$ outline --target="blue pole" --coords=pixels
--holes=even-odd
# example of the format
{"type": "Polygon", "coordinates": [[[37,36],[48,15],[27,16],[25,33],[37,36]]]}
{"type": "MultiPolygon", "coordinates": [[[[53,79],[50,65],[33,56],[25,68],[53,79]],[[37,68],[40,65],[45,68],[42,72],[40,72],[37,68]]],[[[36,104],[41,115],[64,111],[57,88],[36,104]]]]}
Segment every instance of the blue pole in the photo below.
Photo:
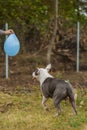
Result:
{"type": "Polygon", "coordinates": [[[79,46],[80,38],[80,24],[78,20],[77,25],[77,72],[79,72],[79,51],[80,49],[79,50],[80,44],[79,46]]]}
{"type": "MultiPolygon", "coordinates": [[[[8,57],[7,53],[5,58],[6,66],[6,79],[8,79],[8,57]]],[[[5,30],[8,30],[8,23],[6,23],[5,26],[5,30]]],[[[9,35],[6,35],[6,40],[8,36],[9,35]]]]}

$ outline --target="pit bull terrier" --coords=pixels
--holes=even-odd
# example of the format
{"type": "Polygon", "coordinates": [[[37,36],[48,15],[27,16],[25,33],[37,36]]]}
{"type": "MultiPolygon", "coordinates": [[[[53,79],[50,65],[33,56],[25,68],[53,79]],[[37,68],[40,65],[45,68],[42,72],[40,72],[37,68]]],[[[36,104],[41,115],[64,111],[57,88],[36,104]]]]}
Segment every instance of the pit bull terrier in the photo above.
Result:
{"type": "Polygon", "coordinates": [[[74,111],[77,116],[77,113],[75,101],[73,89],[72,85],[68,82],[70,81],[61,80],[63,79],[58,79],[54,78],[50,73],[49,75],[49,72],[51,68],[51,64],[50,64],[45,68],[37,68],[33,74],[32,73],[33,78],[37,79],[40,83],[41,89],[43,95],[42,104],[45,110],[46,108],[47,110],[46,102],[48,98],[52,98],[54,102],[55,107],[57,108],[57,112],[56,116],[60,114],[61,113],[60,102],[68,97],[70,101],[74,111]]]}

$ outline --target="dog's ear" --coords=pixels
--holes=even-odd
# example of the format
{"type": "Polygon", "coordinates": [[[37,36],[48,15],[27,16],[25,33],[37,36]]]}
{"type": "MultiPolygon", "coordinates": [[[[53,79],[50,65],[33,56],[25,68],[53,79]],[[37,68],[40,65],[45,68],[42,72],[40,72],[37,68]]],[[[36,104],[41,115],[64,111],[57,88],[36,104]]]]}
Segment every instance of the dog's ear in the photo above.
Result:
{"type": "Polygon", "coordinates": [[[48,72],[51,70],[51,64],[48,64],[46,68],[48,72]]]}

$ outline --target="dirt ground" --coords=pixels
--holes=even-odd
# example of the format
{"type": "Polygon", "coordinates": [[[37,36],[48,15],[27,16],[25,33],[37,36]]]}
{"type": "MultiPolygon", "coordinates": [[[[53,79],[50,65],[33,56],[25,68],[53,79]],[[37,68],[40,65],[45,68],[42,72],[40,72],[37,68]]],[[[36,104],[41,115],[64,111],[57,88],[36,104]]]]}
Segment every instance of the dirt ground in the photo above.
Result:
{"type": "MultiPolygon", "coordinates": [[[[13,91],[20,90],[21,87],[21,91],[32,91],[32,85],[34,85],[32,78],[32,73],[34,70],[36,66],[36,64],[29,62],[31,61],[26,60],[26,58],[24,57],[17,57],[9,58],[9,75],[8,79],[6,79],[5,70],[6,72],[5,65],[5,57],[0,57],[0,90],[3,91],[13,91]]],[[[55,72],[52,72],[54,76],[59,77],[55,75],[60,75],[61,73],[61,77],[66,80],[68,80],[72,83],[74,87],[85,88],[87,88],[87,71],[81,71],[78,73],[74,71],[61,71],[59,70],[55,72]]],[[[37,84],[39,84],[38,81],[37,84]]]]}
{"type": "Polygon", "coordinates": [[[83,130],[87,130],[87,126],[86,124],[83,128],[83,130]]]}

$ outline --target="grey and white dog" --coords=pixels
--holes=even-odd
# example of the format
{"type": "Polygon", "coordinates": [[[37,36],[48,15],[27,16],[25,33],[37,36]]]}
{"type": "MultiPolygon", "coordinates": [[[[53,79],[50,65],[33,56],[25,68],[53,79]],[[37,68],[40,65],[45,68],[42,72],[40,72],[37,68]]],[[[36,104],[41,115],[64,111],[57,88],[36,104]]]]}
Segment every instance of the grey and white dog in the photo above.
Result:
{"type": "Polygon", "coordinates": [[[61,112],[60,103],[62,100],[67,98],[68,97],[70,101],[72,106],[75,113],[76,115],[77,113],[75,101],[73,89],[71,84],[67,81],[61,79],[57,79],[53,77],[53,76],[48,73],[51,68],[51,64],[50,64],[45,68],[37,68],[33,74],[32,73],[33,78],[35,78],[40,82],[41,90],[43,95],[42,104],[45,110],[46,108],[47,110],[46,102],[48,98],[53,98],[54,104],[57,109],[57,114],[55,115],[59,115],[61,112]]]}

